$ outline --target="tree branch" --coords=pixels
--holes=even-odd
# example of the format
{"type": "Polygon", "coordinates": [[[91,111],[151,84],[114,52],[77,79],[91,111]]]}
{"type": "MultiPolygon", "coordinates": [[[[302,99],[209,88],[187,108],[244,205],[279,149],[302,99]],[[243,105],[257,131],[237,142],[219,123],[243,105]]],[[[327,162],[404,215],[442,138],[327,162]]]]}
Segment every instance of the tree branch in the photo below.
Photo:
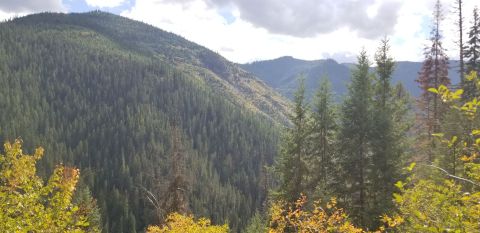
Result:
{"type": "Polygon", "coordinates": [[[447,171],[444,169],[439,167],[432,164],[423,164],[426,166],[431,167],[437,169],[441,171],[446,175],[451,178],[463,181],[474,185],[478,187],[480,187],[480,184],[477,183],[471,180],[457,176],[451,174],[447,171]]]}

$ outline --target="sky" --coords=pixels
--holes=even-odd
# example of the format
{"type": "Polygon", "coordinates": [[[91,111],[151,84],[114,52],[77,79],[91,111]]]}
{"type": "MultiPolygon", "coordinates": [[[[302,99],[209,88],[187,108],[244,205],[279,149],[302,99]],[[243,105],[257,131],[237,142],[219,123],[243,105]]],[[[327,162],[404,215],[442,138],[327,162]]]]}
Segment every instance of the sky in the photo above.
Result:
{"type": "MultiPolygon", "coordinates": [[[[176,34],[206,47],[237,63],[244,63],[287,56],[308,60],[332,58],[340,62],[354,62],[360,51],[364,48],[372,57],[382,38],[389,38],[393,57],[399,61],[421,61],[423,57],[423,49],[427,44],[432,22],[432,10],[436,0],[0,0],[0,21],[37,12],[84,12],[94,10],[100,10],[110,12],[147,23],[176,34]]],[[[458,46],[455,42],[458,37],[455,21],[457,16],[454,12],[454,0],[443,0],[444,19],[441,25],[444,46],[450,59],[458,59],[458,46]]],[[[473,7],[480,4],[479,0],[464,0],[465,28],[469,27],[473,7]]]]}

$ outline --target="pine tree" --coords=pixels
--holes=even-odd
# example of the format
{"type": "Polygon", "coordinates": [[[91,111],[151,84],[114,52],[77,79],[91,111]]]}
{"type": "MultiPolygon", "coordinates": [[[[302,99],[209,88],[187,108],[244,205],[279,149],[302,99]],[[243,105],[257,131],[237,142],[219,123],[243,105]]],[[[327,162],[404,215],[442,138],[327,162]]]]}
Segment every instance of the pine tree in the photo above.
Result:
{"type": "Polygon", "coordinates": [[[279,194],[282,199],[290,203],[294,203],[306,190],[307,176],[309,172],[306,163],[309,147],[307,138],[309,134],[309,125],[308,108],[305,102],[305,90],[303,78],[300,77],[299,86],[294,96],[294,106],[293,113],[290,117],[290,119],[292,126],[286,130],[286,134],[284,136],[279,159],[276,170],[280,175],[280,183],[279,194]]]}
{"type": "Polygon", "coordinates": [[[375,60],[377,67],[376,66],[377,82],[375,88],[375,98],[378,105],[382,108],[386,108],[388,104],[391,100],[391,83],[392,75],[394,71],[395,67],[395,63],[393,59],[389,54],[390,50],[389,40],[386,38],[381,41],[381,44],[377,51],[375,55],[375,60]]]}
{"type": "Polygon", "coordinates": [[[368,225],[367,208],[373,203],[368,203],[368,175],[367,173],[370,167],[371,152],[369,138],[369,133],[372,126],[372,80],[369,72],[370,64],[365,51],[362,51],[358,57],[358,63],[352,74],[352,79],[349,88],[349,92],[342,106],[342,116],[338,140],[340,144],[339,164],[341,168],[340,179],[344,181],[342,189],[337,191],[337,196],[341,198],[347,208],[351,211],[351,215],[356,222],[362,226],[368,225]]]}
{"type": "Polygon", "coordinates": [[[334,167],[335,143],[335,139],[338,127],[337,126],[337,115],[333,99],[333,94],[331,90],[331,85],[327,77],[324,77],[321,82],[320,86],[315,96],[313,106],[313,119],[311,140],[313,149],[311,161],[312,171],[312,181],[310,185],[314,189],[320,190],[321,196],[325,197],[329,195],[331,185],[333,181],[334,167]]]}
{"type": "MultiPolygon", "coordinates": [[[[383,39],[375,55],[376,69],[377,78],[374,84],[373,118],[373,122],[370,133],[370,137],[372,149],[372,167],[368,177],[372,184],[371,191],[373,208],[369,214],[371,216],[378,216],[389,211],[393,206],[392,197],[394,190],[394,184],[399,176],[401,164],[401,158],[404,152],[405,148],[400,142],[406,135],[406,130],[409,128],[402,127],[406,120],[398,117],[397,111],[403,111],[406,107],[401,105],[404,102],[397,102],[403,98],[395,96],[395,88],[391,88],[391,81],[395,66],[394,60],[390,55],[390,48],[388,39],[383,39]]],[[[374,225],[379,223],[374,221],[374,225]]]]}
{"type": "MultiPolygon", "coordinates": [[[[426,48],[424,53],[425,57],[418,79],[416,80],[423,92],[419,101],[419,105],[422,110],[419,116],[426,130],[427,136],[432,148],[436,147],[431,137],[431,134],[439,131],[439,123],[445,112],[445,106],[442,106],[440,97],[428,91],[429,88],[436,87],[443,85],[447,86],[451,83],[448,77],[448,58],[442,45],[440,29],[440,24],[443,19],[442,8],[439,0],[437,0],[434,12],[434,24],[431,33],[431,46],[426,48]]],[[[432,161],[432,152],[428,152],[428,160],[432,161]]]]}
{"type": "MultiPolygon", "coordinates": [[[[467,44],[464,49],[464,55],[467,60],[466,63],[466,73],[468,74],[472,71],[480,71],[480,19],[477,6],[473,10],[473,15],[472,24],[468,33],[468,37],[467,44]]],[[[469,99],[477,95],[477,94],[472,91],[475,89],[473,82],[466,82],[464,86],[464,98],[469,99]]]]}
{"type": "Polygon", "coordinates": [[[467,58],[466,69],[467,73],[470,73],[470,71],[476,70],[477,72],[480,71],[480,18],[477,6],[473,10],[473,15],[472,24],[468,33],[468,38],[467,45],[465,49],[465,58],[467,58]]]}
{"type": "Polygon", "coordinates": [[[97,201],[93,198],[89,188],[84,184],[80,183],[76,191],[72,201],[74,204],[78,206],[79,212],[86,216],[86,218],[89,223],[89,225],[85,227],[85,231],[90,233],[94,233],[101,232],[102,226],[101,228],[102,221],[99,208],[97,204],[97,201]]]}

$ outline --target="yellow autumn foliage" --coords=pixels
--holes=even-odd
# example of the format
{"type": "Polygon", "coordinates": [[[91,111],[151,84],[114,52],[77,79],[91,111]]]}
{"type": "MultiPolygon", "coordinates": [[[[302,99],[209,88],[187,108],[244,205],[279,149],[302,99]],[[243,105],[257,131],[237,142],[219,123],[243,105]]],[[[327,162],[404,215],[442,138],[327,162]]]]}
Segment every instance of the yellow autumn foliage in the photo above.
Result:
{"type": "Polygon", "coordinates": [[[201,218],[196,221],[192,216],[188,216],[182,215],[178,213],[173,213],[167,216],[166,223],[162,226],[149,226],[147,229],[147,233],[227,233],[229,230],[228,225],[226,224],[219,226],[215,225],[211,225],[211,221],[205,218],[201,218]]]}
{"type": "Polygon", "coordinates": [[[72,198],[79,176],[79,169],[61,166],[57,166],[46,185],[40,177],[36,176],[36,162],[43,156],[44,148],[37,148],[33,155],[24,154],[21,148],[22,144],[20,140],[16,140],[13,144],[8,142],[4,144],[5,155],[0,155],[0,232],[84,232],[83,228],[89,225],[84,216],[78,213],[78,207],[72,204],[72,198]]]}
{"type": "Polygon", "coordinates": [[[273,204],[270,209],[270,215],[271,215],[268,232],[271,233],[296,232],[303,233],[328,233],[332,232],[339,233],[359,233],[364,232],[363,230],[354,226],[349,220],[347,215],[343,209],[337,208],[335,199],[332,199],[325,207],[321,207],[319,202],[315,202],[314,205],[313,210],[309,211],[305,206],[307,202],[306,196],[302,195],[293,206],[281,201],[274,203],[273,204]]]}

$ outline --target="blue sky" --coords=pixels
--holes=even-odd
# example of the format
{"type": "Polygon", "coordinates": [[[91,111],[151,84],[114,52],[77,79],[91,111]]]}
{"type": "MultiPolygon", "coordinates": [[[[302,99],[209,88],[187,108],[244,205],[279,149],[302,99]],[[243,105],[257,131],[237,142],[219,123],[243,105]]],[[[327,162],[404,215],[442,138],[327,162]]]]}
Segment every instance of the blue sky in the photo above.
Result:
{"type": "MultiPolygon", "coordinates": [[[[344,62],[353,62],[360,49],[365,48],[372,57],[381,37],[387,36],[391,40],[393,54],[396,60],[420,61],[423,57],[422,52],[427,40],[430,29],[432,10],[435,0],[0,0],[0,20],[32,13],[47,11],[68,12],[84,12],[98,9],[142,21],[179,35],[214,50],[232,61],[241,63],[274,58],[287,55],[309,60],[331,58],[344,62]]],[[[455,42],[457,35],[455,31],[455,16],[452,12],[452,1],[443,0],[445,19],[442,23],[445,47],[447,47],[449,56],[454,59],[458,57],[455,42]]],[[[464,0],[467,22],[477,0],[464,0]]]]}
{"type": "MultiPolygon", "coordinates": [[[[113,2],[109,5],[113,7],[101,7],[87,4],[87,1],[81,0],[62,0],[63,5],[65,6],[68,12],[85,12],[94,10],[99,9],[107,11],[115,14],[119,14],[133,7],[135,3],[135,0],[115,1],[104,1],[107,2],[113,2]]],[[[102,1],[97,1],[100,2],[102,1]]]]}

